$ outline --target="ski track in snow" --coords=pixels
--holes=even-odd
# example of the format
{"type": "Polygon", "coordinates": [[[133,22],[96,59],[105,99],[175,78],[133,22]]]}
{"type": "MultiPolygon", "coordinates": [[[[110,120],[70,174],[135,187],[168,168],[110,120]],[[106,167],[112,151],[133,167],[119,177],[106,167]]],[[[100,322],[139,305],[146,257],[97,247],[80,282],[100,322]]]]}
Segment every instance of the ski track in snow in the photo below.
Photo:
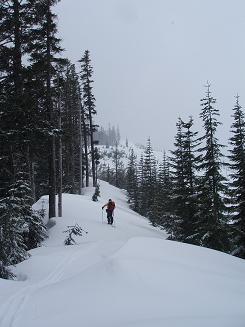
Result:
{"type": "Polygon", "coordinates": [[[66,266],[74,260],[76,253],[75,253],[70,257],[67,256],[61,263],[59,263],[56,267],[45,279],[31,286],[27,286],[12,296],[8,302],[4,305],[4,309],[0,313],[0,322],[3,324],[0,326],[14,327],[15,319],[22,310],[25,304],[30,297],[32,293],[36,291],[41,288],[57,282],[61,279],[63,273],[66,266]]]}
{"type": "MultiPolygon", "coordinates": [[[[84,249],[78,247],[72,255],[69,252],[67,255],[55,268],[47,277],[33,285],[26,286],[10,297],[10,299],[5,303],[0,311],[0,327],[18,327],[15,323],[18,317],[21,313],[26,304],[31,297],[33,293],[44,287],[54,284],[62,280],[62,277],[65,277],[65,272],[67,268],[72,262],[77,261],[79,257],[84,255],[84,249]]],[[[106,262],[110,256],[117,252],[120,248],[124,246],[125,242],[118,242],[113,245],[109,242],[101,241],[103,242],[97,242],[88,247],[89,253],[91,250],[95,253],[99,253],[101,256],[95,256],[93,261],[91,263],[84,266],[79,273],[81,273],[95,265],[104,261],[106,262]]]]}

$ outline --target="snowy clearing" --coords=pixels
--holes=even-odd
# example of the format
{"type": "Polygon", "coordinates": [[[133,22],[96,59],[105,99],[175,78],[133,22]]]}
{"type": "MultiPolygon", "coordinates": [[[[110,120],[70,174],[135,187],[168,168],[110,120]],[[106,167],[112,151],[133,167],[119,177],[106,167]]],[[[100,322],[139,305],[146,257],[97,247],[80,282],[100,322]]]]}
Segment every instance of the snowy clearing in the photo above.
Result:
{"type": "MultiPolygon", "coordinates": [[[[131,211],[128,207],[124,192],[101,181],[101,199],[96,203],[91,201],[92,189],[88,189],[84,196],[64,194],[63,218],[55,218],[56,225],[49,230],[50,237],[42,247],[31,251],[31,258],[17,265],[14,270],[18,277],[19,281],[9,281],[0,279],[0,327],[65,327],[69,326],[104,327],[245,327],[245,261],[217,251],[165,240],[166,236],[163,232],[150,226],[148,220],[131,211]],[[77,245],[67,246],[63,244],[66,235],[63,232],[67,227],[76,223],[89,232],[82,237],[76,237],[77,245]],[[108,225],[104,216],[102,221],[101,208],[110,197],[116,202],[115,219],[115,227],[108,225]]],[[[35,205],[40,208],[42,199],[35,205]]]]}

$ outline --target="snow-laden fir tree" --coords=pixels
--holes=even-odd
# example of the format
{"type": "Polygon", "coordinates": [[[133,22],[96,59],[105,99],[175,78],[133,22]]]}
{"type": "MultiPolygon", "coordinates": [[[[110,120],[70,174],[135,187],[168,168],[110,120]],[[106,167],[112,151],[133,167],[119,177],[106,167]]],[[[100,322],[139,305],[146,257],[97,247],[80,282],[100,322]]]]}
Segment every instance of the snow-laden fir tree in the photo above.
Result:
{"type": "Polygon", "coordinates": [[[98,197],[100,197],[100,186],[97,182],[96,188],[95,186],[95,191],[92,197],[92,199],[95,203],[96,202],[98,201],[98,197]]]}
{"type": "Polygon", "coordinates": [[[168,231],[169,225],[169,221],[171,224],[171,195],[172,189],[170,176],[169,163],[165,152],[164,150],[163,159],[159,166],[157,177],[156,188],[156,192],[154,200],[154,215],[156,224],[163,227],[168,231]]]}
{"type": "Polygon", "coordinates": [[[62,109],[61,115],[62,121],[62,130],[63,156],[63,185],[65,192],[72,193],[80,193],[80,189],[82,182],[80,177],[81,173],[81,155],[80,150],[81,142],[80,144],[81,136],[81,114],[80,93],[79,78],[75,70],[75,65],[68,63],[66,69],[63,83],[61,91],[62,109]]]}
{"type": "Polygon", "coordinates": [[[31,217],[31,213],[30,209],[29,198],[27,195],[29,193],[29,189],[23,178],[19,175],[16,181],[10,188],[6,197],[0,200],[0,209],[1,243],[1,247],[0,259],[3,263],[4,266],[13,265],[18,263],[24,260],[28,257],[27,248],[25,242],[28,236],[29,229],[28,223],[31,217]]]}
{"type": "Polygon", "coordinates": [[[5,197],[10,184],[14,182],[17,164],[17,158],[26,151],[26,139],[22,139],[27,119],[27,108],[25,104],[26,97],[24,95],[24,76],[23,57],[26,53],[26,45],[27,41],[26,37],[28,30],[26,22],[28,13],[27,6],[27,1],[13,0],[8,1],[1,1],[0,6],[0,54],[0,107],[0,156],[1,160],[0,169],[0,196],[5,197]]]}
{"type": "Polygon", "coordinates": [[[189,121],[185,123],[182,120],[183,130],[184,162],[184,168],[185,184],[186,192],[185,207],[185,211],[183,234],[183,240],[184,242],[196,244],[197,242],[196,238],[197,220],[197,213],[198,209],[197,202],[197,192],[198,178],[197,173],[198,165],[200,161],[200,155],[197,155],[197,147],[199,144],[197,137],[198,133],[193,131],[193,120],[191,116],[189,121]]]}
{"type": "Polygon", "coordinates": [[[117,187],[122,188],[126,187],[125,182],[125,171],[124,166],[122,160],[123,155],[124,157],[124,151],[119,149],[118,145],[116,144],[115,148],[113,149],[112,156],[112,160],[114,167],[114,174],[113,183],[111,183],[117,187]]]}
{"type": "Polygon", "coordinates": [[[185,166],[184,157],[184,146],[183,123],[180,117],[176,123],[177,131],[174,144],[175,148],[171,153],[171,162],[172,188],[172,202],[173,214],[170,222],[169,223],[169,228],[170,238],[177,240],[182,241],[184,237],[183,232],[186,214],[186,200],[187,192],[186,190],[184,166],[185,166]]]}
{"type": "Polygon", "coordinates": [[[81,63],[81,69],[80,76],[82,87],[82,103],[85,113],[85,118],[87,118],[89,122],[89,133],[91,152],[91,159],[92,171],[93,185],[95,188],[96,184],[96,178],[95,163],[94,140],[94,133],[97,127],[94,123],[94,115],[96,115],[95,98],[93,93],[93,89],[92,85],[93,81],[92,79],[93,73],[93,69],[91,64],[90,53],[87,49],[79,62],[81,63]]]}
{"type": "Polygon", "coordinates": [[[144,161],[143,154],[141,154],[140,159],[137,166],[137,176],[138,194],[138,213],[142,214],[142,215],[144,214],[143,209],[143,197],[144,199],[143,192],[143,173],[144,161]]]}
{"type": "Polygon", "coordinates": [[[128,201],[130,206],[133,210],[137,212],[138,210],[138,191],[137,172],[137,167],[136,156],[134,153],[133,149],[131,149],[129,156],[129,160],[127,170],[126,172],[127,188],[128,201]]]}
{"type": "Polygon", "coordinates": [[[177,125],[177,133],[175,139],[175,149],[172,153],[171,163],[172,171],[172,202],[171,206],[173,215],[172,220],[172,231],[171,228],[171,220],[169,221],[169,225],[171,233],[171,237],[182,242],[195,243],[197,223],[196,219],[197,215],[197,192],[196,188],[197,184],[197,179],[196,175],[197,167],[197,163],[199,158],[195,153],[195,149],[197,145],[197,141],[196,139],[197,133],[192,131],[193,119],[191,118],[186,123],[179,118],[177,125]]]}
{"type": "Polygon", "coordinates": [[[48,169],[48,183],[49,205],[49,217],[56,216],[56,144],[57,118],[54,101],[55,89],[54,80],[57,76],[57,64],[61,65],[67,62],[59,57],[62,50],[60,44],[60,40],[57,36],[57,29],[56,16],[53,9],[54,5],[58,3],[58,0],[38,0],[36,1],[28,1],[30,19],[29,23],[31,27],[29,32],[27,48],[31,65],[29,70],[30,78],[30,84],[35,86],[35,90],[32,91],[36,106],[35,111],[41,113],[40,118],[43,123],[42,133],[44,134],[44,142],[43,147],[48,158],[46,161],[48,167],[42,167],[46,173],[48,169]]]}
{"type": "Polygon", "coordinates": [[[147,145],[144,153],[142,177],[141,192],[141,213],[153,220],[152,211],[153,213],[154,199],[155,194],[156,174],[156,164],[155,159],[152,148],[150,137],[147,141],[147,145]]]}
{"type": "Polygon", "coordinates": [[[0,259],[5,267],[6,266],[16,264],[26,259],[29,255],[27,251],[40,245],[43,240],[47,237],[46,230],[41,213],[33,210],[31,206],[32,202],[32,195],[29,183],[25,173],[19,172],[16,177],[16,181],[10,188],[6,197],[0,200],[0,218],[1,238],[0,240],[1,244],[0,259]]]}
{"type": "Polygon", "coordinates": [[[235,255],[245,259],[245,120],[241,105],[239,103],[239,96],[236,96],[236,101],[235,105],[233,109],[233,123],[231,127],[232,135],[230,139],[230,143],[232,147],[230,151],[230,162],[229,166],[232,171],[231,178],[230,188],[232,205],[231,208],[233,213],[232,218],[232,222],[231,226],[233,227],[232,238],[232,253],[235,255]]]}
{"type": "Polygon", "coordinates": [[[204,143],[199,150],[202,156],[199,167],[201,174],[199,186],[198,209],[198,224],[197,237],[199,245],[226,252],[229,248],[229,243],[227,229],[227,208],[225,204],[225,198],[227,190],[225,183],[225,179],[222,174],[221,170],[223,165],[222,160],[223,156],[221,150],[223,146],[219,143],[216,135],[217,127],[221,124],[218,120],[219,114],[219,110],[215,108],[216,99],[211,95],[210,84],[206,84],[207,89],[205,98],[201,99],[201,106],[202,108],[200,116],[202,119],[205,132],[203,136],[199,139],[204,143]]]}

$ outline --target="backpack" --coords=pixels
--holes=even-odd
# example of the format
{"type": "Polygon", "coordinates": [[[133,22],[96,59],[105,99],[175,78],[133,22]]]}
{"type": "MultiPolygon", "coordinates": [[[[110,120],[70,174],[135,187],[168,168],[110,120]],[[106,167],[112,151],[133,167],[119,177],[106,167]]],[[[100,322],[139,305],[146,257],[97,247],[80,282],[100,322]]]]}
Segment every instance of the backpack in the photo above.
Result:
{"type": "Polygon", "coordinates": [[[115,207],[115,203],[112,201],[110,202],[108,202],[107,209],[107,210],[112,212],[113,211],[115,207]]]}

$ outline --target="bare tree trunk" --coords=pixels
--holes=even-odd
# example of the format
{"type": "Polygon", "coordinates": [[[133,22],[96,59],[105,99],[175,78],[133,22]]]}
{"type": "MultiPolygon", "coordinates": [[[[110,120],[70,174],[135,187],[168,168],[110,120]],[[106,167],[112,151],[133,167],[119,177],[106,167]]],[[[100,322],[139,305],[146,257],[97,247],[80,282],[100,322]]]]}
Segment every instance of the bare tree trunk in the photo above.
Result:
{"type": "Polygon", "coordinates": [[[22,88],[22,80],[21,76],[22,72],[22,64],[21,59],[22,61],[21,46],[21,31],[20,14],[19,9],[20,11],[20,5],[19,0],[13,0],[14,18],[14,42],[13,63],[13,72],[15,91],[16,99],[17,101],[21,100],[22,88]]]}
{"type": "Polygon", "coordinates": [[[89,109],[89,115],[90,127],[90,131],[91,153],[92,170],[92,174],[93,186],[94,188],[96,185],[96,180],[95,163],[94,146],[93,131],[93,127],[92,116],[91,109],[89,109]]]}
{"type": "Polygon", "coordinates": [[[55,141],[55,137],[54,134],[51,138],[51,147],[50,160],[49,165],[50,163],[49,170],[49,218],[54,217],[56,217],[56,161],[55,163],[56,156],[55,141]]]}
{"type": "Polygon", "coordinates": [[[29,180],[31,187],[32,193],[32,197],[34,203],[36,200],[35,188],[34,171],[34,165],[31,154],[30,153],[30,146],[28,143],[26,151],[26,159],[28,170],[29,180]]]}
{"type": "Polygon", "coordinates": [[[60,132],[59,136],[58,151],[58,217],[62,217],[62,184],[63,180],[62,177],[63,173],[62,160],[62,145],[61,126],[61,105],[60,92],[59,90],[58,109],[58,113],[59,117],[58,122],[58,127],[60,132]]]}
{"type": "MultiPolygon", "coordinates": [[[[46,84],[47,92],[46,98],[47,112],[48,116],[51,126],[54,126],[54,118],[52,102],[51,95],[51,46],[50,42],[51,34],[51,19],[50,4],[50,0],[48,0],[47,5],[47,11],[46,15],[47,21],[47,33],[46,38],[47,38],[46,42],[47,50],[47,73],[46,80],[47,86],[46,84]]],[[[56,160],[55,141],[55,135],[50,136],[50,142],[49,147],[50,145],[49,156],[49,218],[56,216],[56,165],[55,158],[56,160]]]]}
{"type": "Polygon", "coordinates": [[[81,104],[81,100],[79,96],[78,101],[78,119],[79,131],[78,129],[79,137],[78,135],[79,139],[79,194],[83,193],[82,192],[82,188],[84,187],[83,174],[83,161],[82,144],[82,134],[81,117],[81,111],[82,109],[81,104]]]}
{"type": "Polygon", "coordinates": [[[116,144],[115,157],[115,182],[117,188],[119,186],[118,179],[118,147],[116,144]]]}
{"type": "Polygon", "coordinates": [[[88,156],[88,150],[87,133],[86,123],[85,120],[84,110],[82,107],[81,114],[82,112],[81,119],[82,117],[83,133],[83,138],[84,148],[85,166],[85,177],[86,187],[90,186],[89,185],[89,173],[88,156]]]}

